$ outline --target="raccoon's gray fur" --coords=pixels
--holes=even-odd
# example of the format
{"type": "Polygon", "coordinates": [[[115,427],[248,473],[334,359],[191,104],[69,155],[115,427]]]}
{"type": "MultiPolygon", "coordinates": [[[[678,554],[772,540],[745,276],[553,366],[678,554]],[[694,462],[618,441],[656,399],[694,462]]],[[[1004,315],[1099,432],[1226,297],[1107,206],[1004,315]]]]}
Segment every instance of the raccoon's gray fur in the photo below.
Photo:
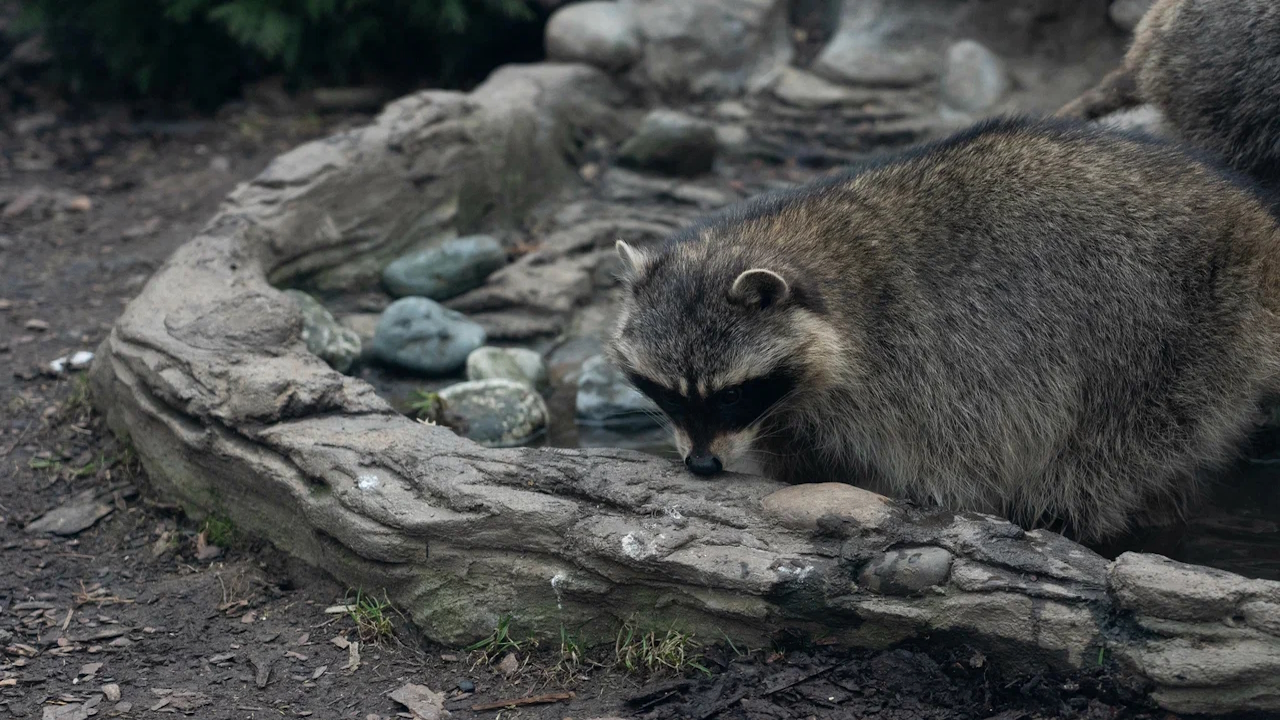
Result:
{"type": "Polygon", "coordinates": [[[1107,538],[1133,525],[1162,521],[1196,495],[1198,473],[1228,460],[1256,421],[1259,396],[1274,390],[1280,366],[1280,228],[1238,176],[1201,163],[1173,146],[1061,120],[1000,119],[846,175],[744,204],[682,231],[648,252],[620,243],[625,291],[609,356],[667,415],[686,464],[698,474],[713,474],[751,449],[767,475],[789,482],[847,481],[930,504],[1001,514],[1027,526],[1051,525],[1089,542],[1107,538]]]}
{"type": "Polygon", "coordinates": [[[1158,0],[1141,20],[1123,64],[1097,86],[1060,110],[1059,116],[1092,119],[1126,107],[1148,102],[1160,109],[1180,137],[1220,156],[1233,167],[1269,183],[1280,180],[1280,3],[1275,0],[1158,0]]]}

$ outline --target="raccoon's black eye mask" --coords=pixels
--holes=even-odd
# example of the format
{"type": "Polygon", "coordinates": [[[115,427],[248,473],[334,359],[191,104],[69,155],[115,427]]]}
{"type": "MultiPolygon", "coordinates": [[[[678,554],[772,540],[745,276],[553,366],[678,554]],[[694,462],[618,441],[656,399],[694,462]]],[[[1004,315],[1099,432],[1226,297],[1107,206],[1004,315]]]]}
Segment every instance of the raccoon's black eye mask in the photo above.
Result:
{"type": "Polygon", "coordinates": [[[761,377],[754,378],[738,385],[719,390],[706,398],[686,397],[636,373],[628,372],[627,377],[634,386],[654,401],[659,408],[675,421],[692,420],[730,430],[741,430],[751,425],[775,404],[795,388],[794,376],[783,368],[761,377]]]}

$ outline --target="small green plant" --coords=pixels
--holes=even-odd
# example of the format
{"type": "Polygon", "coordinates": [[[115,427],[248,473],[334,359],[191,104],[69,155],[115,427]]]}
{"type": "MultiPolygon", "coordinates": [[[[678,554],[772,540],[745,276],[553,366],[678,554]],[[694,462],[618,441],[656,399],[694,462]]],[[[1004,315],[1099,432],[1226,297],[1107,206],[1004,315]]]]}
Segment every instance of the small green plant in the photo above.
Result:
{"type": "Polygon", "coordinates": [[[212,515],[205,522],[202,527],[202,532],[204,532],[208,543],[220,547],[226,548],[230,547],[235,537],[235,529],[232,521],[224,516],[212,515]]]}
{"type": "Polygon", "coordinates": [[[710,672],[702,663],[702,656],[698,649],[700,645],[692,634],[670,628],[661,634],[655,629],[641,630],[632,622],[628,621],[620,628],[615,643],[615,662],[618,667],[630,673],[646,672],[652,675],[667,673],[682,674],[691,669],[710,676],[710,672]]]}
{"type": "Polygon", "coordinates": [[[394,637],[394,626],[389,614],[394,610],[390,603],[385,597],[381,600],[371,596],[364,595],[361,590],[356,590],[355,602],[347,602],[350,617],[356,626],[358,636],[363,643],[375,643],[382,642],[394,637]]]}
{"type": "Polygon", "coordinates": [[[409,404],[409,408],[413,411],[416,418],[434,423],[438,423],[444,412],[444,402],[436,392],[417,390],[413,394],[412,399],[409,404]]]}
{"type": "Polygon", "coordinates": [[[49,458],[32,458],[29,462],[28,466],[34,470],[45,470],[58,471],[62,466],[62,462],[49,458]]]}
{"type": "Polygon", "coordinates": [[[568,675],[572,675],[588,664],[595,664],[587,660],[585,649],[581,641],[574,637],[563,625],[560,629],[560,640],[557,664],[551,669],[553,673],[560,673],[568,675]]]}
{"type": "Polygon", "coordinates": [[[75,377],[72,381],[72,391],[63,405],[62,410],[64,417],[75,417],[85,415],[92,411],[91,400],[91,393],[88,375],[82,374],[75,377]]]}
{"type": "Polygon", "coordinates": [[[494,631],[486,638],[466,647],[465,650],[475,654],[477,659],[473,665],[487,664],[509,652],[519,651],[528,643],[517,641],[511,635],[510,627],[512,616],[506,615],[500,618],[494,631]]]}

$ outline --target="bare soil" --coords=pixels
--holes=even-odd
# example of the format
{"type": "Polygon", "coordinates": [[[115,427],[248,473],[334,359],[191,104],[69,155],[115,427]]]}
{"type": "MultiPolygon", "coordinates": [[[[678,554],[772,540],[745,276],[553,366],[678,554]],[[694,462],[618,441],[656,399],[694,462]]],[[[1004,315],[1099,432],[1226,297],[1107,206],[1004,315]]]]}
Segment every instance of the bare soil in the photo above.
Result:
{"type": "Polygon", "coordinates": [[[326,611],[351,599],[350,590],[227,527],[205,528],[147,496],[145,474],[87,405],[82,373],[54,376],[44,369],[55,358],[97,346],[124,305],[175,248],[193,235],[235,183],[254,176],[277,152],[367,118],[357,116],[277,115],[249,106],[210,121],[141,125],[115,113],[84,121],[44,120],[4,138],[0,158],[0,422],[0,712],[26,718],[147,717],[173,713],[203,718],[412,718],[388,694],[409,682],[445,693],[452,717],[588,718],[610,716],[661,718],[880,718],[892,720],[1021,720],[1062,718],[1170,720],[1103,657],[1096,668],[1072,676],[1007,674],[995,670],[979,652],[947,642],[880,652],[846,652],[820,647],[737,649],[718,644],[687,647],[706,669],[664,674],[628,673],[614,667],[614,648],[598,648],[577,665],[566,666],[558,647],[521,648],[510,676],[474,653],[427,643],[394,611],[386,611],[392,632],[382,638],[365,638],[349,613],[326,611]],[[64,536],[28,533],[26,523],[84,491],[95,491],[105,515],[82,532],[64,536]],[[571,691],[573,698],[509,709],[472,711],[473,704],[571,691]]]}

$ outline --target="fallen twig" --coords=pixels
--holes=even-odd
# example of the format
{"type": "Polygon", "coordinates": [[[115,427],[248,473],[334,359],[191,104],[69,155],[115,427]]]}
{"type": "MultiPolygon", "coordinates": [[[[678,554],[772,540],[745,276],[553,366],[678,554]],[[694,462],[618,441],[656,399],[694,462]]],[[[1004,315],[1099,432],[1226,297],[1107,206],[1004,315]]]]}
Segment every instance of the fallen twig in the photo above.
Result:
{"type": "Polygon", "coordinates": [[[474,711],[483,711],[538,704],[547,704],[575,698],[577,694],[571,692],[554,693],[483,703],[472,705],[470,709],[474,711]]]}

